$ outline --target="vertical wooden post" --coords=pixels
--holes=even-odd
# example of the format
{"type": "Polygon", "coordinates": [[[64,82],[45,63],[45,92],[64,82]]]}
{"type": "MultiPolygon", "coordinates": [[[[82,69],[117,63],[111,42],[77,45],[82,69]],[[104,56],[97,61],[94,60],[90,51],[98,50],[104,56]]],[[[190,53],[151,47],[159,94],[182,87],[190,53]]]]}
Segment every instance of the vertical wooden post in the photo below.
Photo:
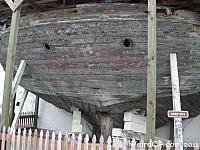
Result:
{"type": "Polygon", "coordinates": [[[3,99],[2,116],[2,126],[4,126],[8,127],[9,125],[9,113],[11,97],[12,84],[14,67],[15,57],[15,53],[17,41],[18,32],[20,16],[21,8],[21,6],[20,6],[13,12],[12,17],[11,26],[9,39],[7,55],[6,69],[5,76],[4,88],[3,99]]]}
{"type": "Polygon", "coordinates": [[[147,117],[146,136],[146,141],[147,143],[150,139],[154,140],[155,134],[155,128],[156,110],[156,0],[148,0],[148,56],[147,75],[147,117]]]}
{"type": "MultiPolygon", "coordinates": [[[[178,71],[177,62],[177,58],[175,53],[171,54],[170,55],[170,59],[171,75],[172,88],[173,104],[173,110],[176,111],[181,111],[180,93],[179,84],[178,71]]],[[[174,142],[176,143],[175,148],[177,150],[183,150],[183,143],[182,126],[182,118],[174,118],[174,142]]]]}
{"type": "Polygon", "coordinates": [[[39,96],[36,96],[35,109],[34,122],[34,129],[38,128],[37,127],[38,111],[39,107],[39,96]]]}

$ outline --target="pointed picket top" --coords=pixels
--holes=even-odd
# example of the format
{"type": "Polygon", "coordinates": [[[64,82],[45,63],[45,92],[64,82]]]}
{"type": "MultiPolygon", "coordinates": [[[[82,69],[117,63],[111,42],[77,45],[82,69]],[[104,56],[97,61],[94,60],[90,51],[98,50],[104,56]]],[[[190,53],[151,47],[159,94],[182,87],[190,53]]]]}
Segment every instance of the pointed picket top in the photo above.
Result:
{"type": "Polygon", "coordinates": [[[136,150],[136,141],[134,137],[131,142],[131,150],[136,150]]]}
{"type": "Polygon", "coordinates": [[[76,141],[75,136],[75,134],[73,132],[70,140],[70,150],[74,150],[74,145],[76,141]]]}
{"type": "Polygon", "coordinates": [[[14,127],[12,131],[12,135],[11,138],[12,136],[11,141],[12,141],[11,144],[11,150],[14,150],[15,148],[15,143],[16,143],[15,139],[16,139],[15,133],[15,129],[14,127]]]}
{"type": "Polygon", "coordinates": [[[16,150],[20,150],[20,146],[21,142],[20,144],[21,134],[21,128],[18,128],[17,138],[16,149],[16,150]]]}
{"type": "Polygon", "coordinates": [[[28,139],[27,150],[30,150],[31,148],[31,144],[32,134],[32,130],[30,128],[28,134],[28,139]]]}
{"type": "Polygon", "coordinates": [[[117,150],[119,150],[119,139],[120,138],[116,137],[114,145],[114,149],[117,150]]]}
{"type": "Polygon", "coordinates": [[[98,142],[100,142],[99,146],[99,150],[103,150],[104,148],[104,138],[102,134],[100,137],[100,141],[98,142]]]}
{"type": "Polygon", "coordinates": [[[96,135],[94,134],[92,138],[92,145],[91,150],[96,150],[96,135]]]}
{"type": "Polygon", "coordinates": [[[199,145],[197,141],[194,145],[194,150],[199,150],[199,145]]]}
{"type": "Polygon", "coordinates": [[[83,134],[79,133],[77,146],[77,150],[81,150],[82,142],[82,135],[83,134]]]}
{"type": "Polygon", "coordinates": [[[48,150],[49,148],[49,131],[47,130],[46,132],[44,146],[44,150],[48,150]]]}
{"type": "Polygon", "coordinates": [[[68,150],[68,145],[69,139],[67,131],[65,134],[64,141],[64,149],[68,150]]]}
{"type": "Polygon", "coordinates": [[[40,131],[39,146],[39,150],[42,150],[43,148],[43,130],[40,131]]]}
{"type": "Polygon", "coordinates": [[[128,145],[128,141],[125,137],[123,140],[122,147],[123,150],[127,150],[128,145]]]}
{"type": "Polygon", "coordinates": [[[166,144],[166,150],[170,150],[171,148],[171,144],[169,140],[168,140],[166,144]]]}
{"type": "Polygon", "coordinates": [[[7,143],[6,141],[6,150],[10,150],[11,138],[11,129],[12,128],[8,127],[6,139],[7,143]]]}
{"type": "Polygon", "coordinates": [[[3,128],[2,137],[1,150],[4,150],[5,148],[6,134],[6,127],[4,126],[3,128]]]}
{"type": "Polygon", "coordinates": [[[158,140],[158,150],[161,150],[163,145],[162,141],[158,140]]]}
{"type": "Polygon", "coordinates": [[[62,140],[62,134],[63,133],[59,132],[58,137],[57,146],[57,150],[61,150],[61,146],[62,142],[61,144],[62,140]]]}
{"type": "Polygon", "coordinates": [[[138,149],[142,150],[145,150],[145,146],[144,141],[145,140],[141,139],[140,144],[140,148],[138,149]]]}
{"type": "Polygon", "coordinates": [[[89,137],[87,133],[84,140],[84,150],[88,150],[88,147],[89,137]]]}
{"type": "Polygon", "coordinates": [[[51,145],[51,150],[55,150],[55,132],[54,130],[52,134],[51,145]]]}
{"type": "Polygon", "coordinates": [[[22,149],[20,150],[25,150],[26,149],[25,145],[26,147],[26,129],[25,127],[23,131],[22,144],[22,149]]]}
{"type": "Polygon", "coordinates": [[[147,147],[148,147],[148,150],[153,150],[152,139],[149,140],[149,143],[147,147]],[[148,147],[149,146],[149,147],[148,147]]]}
{"type": "Polygon", "coordinates": [[[111,150],[112,149],[111,145],[112,139],[111,141],[111,136],[109,136],[107,140],[107,150],[111,150]]]}

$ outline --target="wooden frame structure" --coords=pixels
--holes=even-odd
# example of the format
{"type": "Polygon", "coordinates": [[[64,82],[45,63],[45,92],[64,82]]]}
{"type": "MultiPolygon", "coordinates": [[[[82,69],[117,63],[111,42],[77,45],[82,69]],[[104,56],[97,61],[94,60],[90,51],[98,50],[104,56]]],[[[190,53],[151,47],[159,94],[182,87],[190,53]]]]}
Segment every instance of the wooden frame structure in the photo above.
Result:
{"type": "MultiPolygon", "coordinates": [[[[10,113],[10,106],[12,95],[14,95],[12,92],[12,83],[13,77],[15,58],[15,53],[17,41],[18,32],[20,16],[21,9],[21,5],[23,1],[24,0],[18,0],[14,1],[14,3],[10,0],[6,0],[6,2],[9,6],[13,12],[12,17],[10,33],[9,40],[7,55],[6,69],[4,87],[3,99],[2,116],[2,125],[5,125],[7,128],[10,124],[10,120],[9,115],[10,117],[9,111],[10,113]]],[[[16,78],[15,82],[18,83],[20,82],[16,78]]],[[[22,69],[24,65],[24,69],[25,68],[24,64],[23,66],[22,64],[22,69]]],[[[14,85],[14,89],[13,90],[16,90],[14,85]]]]}

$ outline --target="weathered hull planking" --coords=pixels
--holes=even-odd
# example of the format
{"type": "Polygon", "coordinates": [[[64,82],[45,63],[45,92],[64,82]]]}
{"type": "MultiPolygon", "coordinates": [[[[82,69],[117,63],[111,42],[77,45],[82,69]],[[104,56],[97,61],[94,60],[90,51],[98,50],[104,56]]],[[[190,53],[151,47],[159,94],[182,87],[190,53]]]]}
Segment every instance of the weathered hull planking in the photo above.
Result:
{"type": "MultiPolygon", "coordinates": [[[[20,26],[16,54],[16,64],[19,64],[20,60],[24,59],[27,63],[27,67],[23,76],[21,83],[23,87],[39,95],[60,108],[69,109],[71,105],[77,105],[88,114],[96,110],[107,111],[115,113],[114,117],[120,120],[118,114],[122,115],[124,111],[133,108],[138,108],[145,109],[146,105],[147,36],[147,6],[140,4],[92,4],[90,5],[79,5],[76,9],[70,10],[62,10],[40,13],[22,17],[20,26]]],[[[199,15],[179,10],[172,15],[165,15],[165,11],[157,13],[157,91],[158,103],[157,107],[158,111],[157,115],[159,126],[168,120],[164,115],[168,109],[172,109],[171,102],[170,62],[169,57],[170,53],[177,53],[180,82],[181,95],[183,96],[183,108],[191,110],[193,115],[198,114],[200,109],[193,111],[193,103],[200,104],[197,100],[198,94],[200,90],[200,48],[199,15]],[[188,99],[188,94],[193,100],[188,99]]],[[[7,28],[0,36],[0,61],[5,67],[9,30],[7,28]]],[[[117,126],[121,123],[115,122],[117,126]]]]}

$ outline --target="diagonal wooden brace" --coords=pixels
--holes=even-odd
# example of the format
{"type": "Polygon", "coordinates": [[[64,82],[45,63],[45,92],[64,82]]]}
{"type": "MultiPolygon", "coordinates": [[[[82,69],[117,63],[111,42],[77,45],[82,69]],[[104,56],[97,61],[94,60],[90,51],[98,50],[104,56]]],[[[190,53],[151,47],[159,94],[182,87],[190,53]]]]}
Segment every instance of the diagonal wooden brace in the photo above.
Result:
{"type": "Polygon", "coordinates": [[[8,5],[13,12],[14,10],[14,4],[12,0],[5,0],[5,1],[8,5]]]}
{"type": "Polygon", "coordinates": [[[15,0],[14,4],[12,0],[5,0],[5,1],[13,12],[21,5],[24,0],[15,0]]]}
{"type": "Polygon", "coordinates": [[[13,99],[17,90],[17,88],[20,82],[26,66],[26,64],[25,60],[21,60],[20,64],[17,71],[12,84],[12,90],[11,99],[13,99]]]}

